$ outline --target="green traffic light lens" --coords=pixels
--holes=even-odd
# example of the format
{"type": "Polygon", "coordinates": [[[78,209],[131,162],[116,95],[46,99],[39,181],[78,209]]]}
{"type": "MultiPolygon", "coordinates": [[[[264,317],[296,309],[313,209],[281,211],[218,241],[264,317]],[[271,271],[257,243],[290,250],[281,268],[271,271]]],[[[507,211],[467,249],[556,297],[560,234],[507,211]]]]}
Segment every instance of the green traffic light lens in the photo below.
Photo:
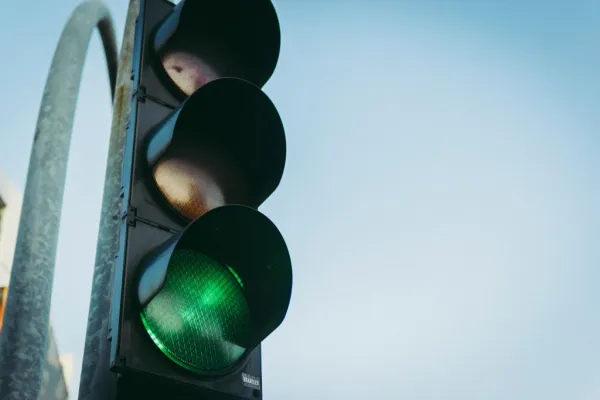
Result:
{"type": "Polygon", "coordinates": [[[246,339],[250,333],[251,325],[250,312],[243,289],[243,283],[233,269],[225,266],[198,251],[184,250],[174,250],[170,261],[164,286],[141,312],[142,321],[151,338],[161,351],[174,362],[189,370],[199,373],[217,373],[229,367],[241,358],[247,350],[239,343],[247,343],[246,339]]]}

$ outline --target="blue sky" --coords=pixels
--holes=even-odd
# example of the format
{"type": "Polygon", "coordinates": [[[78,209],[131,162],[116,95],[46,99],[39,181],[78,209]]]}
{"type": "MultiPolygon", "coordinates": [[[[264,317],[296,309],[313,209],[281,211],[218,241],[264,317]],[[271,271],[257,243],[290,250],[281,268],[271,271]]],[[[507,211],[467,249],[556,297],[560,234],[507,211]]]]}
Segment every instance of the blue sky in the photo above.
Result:
{"type": "MultiPolygon", "coordinates": [[[[288,242],[294,265],[294,290],[289,313],[283,325],[265,341],[263,355],[265,399],[431,399],[590,400],[600,398],[600,318],[597,313],[600,254],[597,237],[600,226],[599,139],[600,128],[600,3],[595,1],[357,0],[275,0],[282,29],[282,49],[277,70],[264,89],[281,112],[286,130],[289,153],[282,184],[261,208],[280,228],[288,242]]],[[[100,40],[94,35],[84,73],[71,148],[53,294],[52,315],[60,351],[74,353],[77,385],[85,330],[111,114],[108,85],[100,40]]],[[[0,12],[1,96],[0,168],[22,189],[46,72],[63,25],[77,1],[8,2],[0,12]]],[[[126,0],[109,0],[120,41],[126,10],[126,0]]]]}

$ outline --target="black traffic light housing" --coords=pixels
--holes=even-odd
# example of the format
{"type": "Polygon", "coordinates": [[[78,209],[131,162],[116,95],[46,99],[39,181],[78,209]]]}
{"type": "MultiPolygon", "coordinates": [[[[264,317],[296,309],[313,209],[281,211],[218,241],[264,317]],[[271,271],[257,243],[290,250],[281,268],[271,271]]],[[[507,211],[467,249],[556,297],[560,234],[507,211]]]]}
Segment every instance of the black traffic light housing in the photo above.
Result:
{"type": "Polygon", "coordinates": [[[122,224],[119,253],[115,265],[109,336],[111,369],[119,374],[118,399],[134,396],[223,399],[262,399],[260,343],[283,322],[289,304],[292,284],[291,260],[284,240],[274,223],[255,209],[278,187],[285,164],[285,137],[282,122],[274,105],[260,89],[272,74],[279,54],[280,34],[276,13],[270,0],[183,0],[176,6],[165,0],[141,0],[135,38],[132,76],[134,92],[124,155],[122,224]]]}

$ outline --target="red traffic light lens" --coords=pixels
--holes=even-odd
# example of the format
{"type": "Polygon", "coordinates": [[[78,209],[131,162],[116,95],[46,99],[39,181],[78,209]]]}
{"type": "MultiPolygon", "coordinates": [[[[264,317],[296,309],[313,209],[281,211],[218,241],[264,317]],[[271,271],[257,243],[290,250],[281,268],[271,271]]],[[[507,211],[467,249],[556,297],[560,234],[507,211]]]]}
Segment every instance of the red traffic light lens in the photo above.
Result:
{"type": "Polygon", "coordinates": [[[161,60],[166,73],[173,82],[185,95],[189,96],[205,84],[219,77],[215,68],[211,66],[199,57],[189,52],[181,51],[169,51],[165,53],[161,60]]]}

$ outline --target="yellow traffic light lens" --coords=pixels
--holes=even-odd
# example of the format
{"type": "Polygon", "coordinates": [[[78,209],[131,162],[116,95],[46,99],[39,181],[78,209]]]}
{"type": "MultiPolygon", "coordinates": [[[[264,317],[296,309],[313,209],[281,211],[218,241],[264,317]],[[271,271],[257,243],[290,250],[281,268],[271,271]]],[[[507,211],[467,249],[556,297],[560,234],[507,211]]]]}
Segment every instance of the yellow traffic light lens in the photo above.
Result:
{"type": "Polygon", "coordinates": [[[218,75],[214,68],[209,65],[200,58],[193,54],[182,51],[170,51],[165,54],[162,59],[162,64],[168,75],[175,84],[182,92],[188,96],[192,94],[202,86],[207,83],[218,78],[218,75]]]}
{"type": "Polygon", "coordinates": [[[242,282],[233,269],[227,267],[201,253],[191,250],[176,250],[172,256],[164,286],[141,312],[141,318],[146,329],[153,341],[164,354],[182,367],[198,373],[217,373],[229,367],[240,359],[247,350],[239,343],[245,343],[251,328],[250,312],[245,296],[242,282]]]}
{"type": "Polygon", "coordinates": [[[181,141],[170,146],[154,166],[152,172],[156,186],[164,198],[180,215],[189,220],[194,220],[211,210],[229,203],[238,204],[243,204],[247,202],[247,183],[242,172],[232,160],[229,155],[209,146],[203,146],[193,141],[181,141]]]}
{"type": "Polygon", "coordinates": [[[224,196],[220,188],[210,174],[207,173],[196,165],[184,159],[174,158],[166,158],[158,163],[153,171],[154,179],[158,188],[167,201],[183,216],[190,220],[194,220],[213,208],[223,205],[225,202],[224,196]]]}

